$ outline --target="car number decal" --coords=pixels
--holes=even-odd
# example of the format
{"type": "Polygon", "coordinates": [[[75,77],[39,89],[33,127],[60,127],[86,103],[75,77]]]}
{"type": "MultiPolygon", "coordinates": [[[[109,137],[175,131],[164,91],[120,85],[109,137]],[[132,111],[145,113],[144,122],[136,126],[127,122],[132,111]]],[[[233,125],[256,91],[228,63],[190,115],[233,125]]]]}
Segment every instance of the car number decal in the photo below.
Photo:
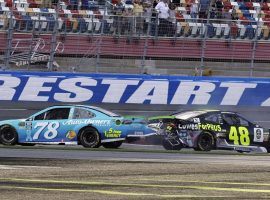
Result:
{"type": "Polygon", "coordinates": [[[35,125],[34,129],[38,128],[36,132],[34,133],[33,140],[35,140],[39,139],[39,137],[42,131],[46,128],[47,128],[47,130],[44,134],[44,138],[47,139],[53,139],[57,136],[58,132],[57,130],[60,126],[59,122],[39,122],[35,125]]]}
{"type": "Polygon", "coordinates": [[[250,145],[249,131],[248,130],[246,127],[238,127],[238,129],[237,131],[237,127],[233,126],[231,126],[230,129],[229,136],[229,140],[230,140],[234,141],[234,145],[240,145],[238,144],[246,146],[250,145]]]}

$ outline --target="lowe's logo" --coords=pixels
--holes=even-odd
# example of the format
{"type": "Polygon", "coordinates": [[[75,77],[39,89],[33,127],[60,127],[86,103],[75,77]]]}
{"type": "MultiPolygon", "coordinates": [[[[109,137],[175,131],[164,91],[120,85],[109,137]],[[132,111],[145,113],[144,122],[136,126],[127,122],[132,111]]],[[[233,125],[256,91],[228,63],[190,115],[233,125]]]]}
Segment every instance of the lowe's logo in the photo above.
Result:
{"type": "Polygon", "coordinates": [[[112,77],[96,77],[96,78],[79,75],[71,74],[63,76],[45,76],[41,74],[37,75],[28,75],[15,73],[10,75],[4,73],[0,77],[0,100],[17,101],[62,102],[68,102],[109,103],[146,104],[194,105],[242,105],[265,106],[270,106],[270,81],[265,83],[246,81],[232,81],[223,79],[212,81],[200,79],[188,80],[180,77],[171,79],[158,79],[130,78],[118,76],[112,77]]]}

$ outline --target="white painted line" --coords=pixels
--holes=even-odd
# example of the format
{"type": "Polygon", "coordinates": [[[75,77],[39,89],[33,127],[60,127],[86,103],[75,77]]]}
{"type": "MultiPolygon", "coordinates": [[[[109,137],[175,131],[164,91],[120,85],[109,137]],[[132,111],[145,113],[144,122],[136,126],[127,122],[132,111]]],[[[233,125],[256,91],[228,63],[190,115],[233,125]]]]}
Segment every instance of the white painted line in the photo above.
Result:
{"type": "Polygon", "coordinates": [[[31,166],[24,165],[26,166],[22,165],[0,165],[0,169],[4,169],[13,170],[27,168],[35,168],[42,169],[40,168],[45,169],[58,169],[62,167],[58,167],[44,166],[33,166],[29,165],[31,166]]]}
{"type": "Polygon", "coordinates": [[[23,110],[24,111],[29,109],[13,109],[7,108],[3,109],[5,108],[1,109],[0,107],[0,111],[22,111],[23,110]]]}

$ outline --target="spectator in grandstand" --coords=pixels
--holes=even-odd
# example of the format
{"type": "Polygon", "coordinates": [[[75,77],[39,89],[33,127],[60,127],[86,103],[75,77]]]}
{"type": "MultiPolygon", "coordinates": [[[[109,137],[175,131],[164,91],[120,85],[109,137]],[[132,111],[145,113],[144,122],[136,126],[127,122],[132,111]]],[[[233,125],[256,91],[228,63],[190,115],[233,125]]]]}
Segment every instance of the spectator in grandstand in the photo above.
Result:
{"type": "Polygon", "coordinates": [[[144,23],[143,28],[144,33],[147,33],[148,26],[151,20],[152,12],[152,3],[149,1],[145,1],[143,4],[144,11],[143,14],[144,23]]]}
{"type": "Polygon", "coordinates": [[[113,23],[113,30],[114,34],[120,34],[120,32],[121,28],[123,11],[126,9],[125,8],[122,2],[120,1],[122,0],[117,0],[117,5],[116,3],[113,7],[113,13],[114,17],[112,18],[114,18],[113,23]]]}
{"type": "Polygon", "coordinates": [[[226,23],[230,21],[231,21],[232,18],[231,13],[230,13],[228,8],[225,8],[223,12],[223,17],[226,21],[226,23]]]}
{"type": "Polygon", "coordinates": [[[176,7],[174,3],[169,3],[169,11],[168,26],[168,31],[167,33],[169,37],[170,37],[174,36],[176,28],[176,16],[175,18],[176,14],[176,7]]]}
{"type": "Polygon", "coordinates": [[[44,8],[51,8],[51,0],[43,0],[43,2],[42,6],[44,6],[44,8]]]}
{"type": "Polygon", "coordinates": [[[222,18],[222,14],[223,4],[221,0],[216,0],[216,5],[215,3],[216,7],[216,12],[217,10],[216,14],[216,18],[218,19],[221,19],[222,18]]]}
{"type": "Polygon", "coordinates": [[[133,7],[134,5],[133,11],[133,15],[134,13],[135,19],[136,33],[137,33],[141,34],[143,29],[143,17],[142,19],[143,11],[143,6],[140,0],[134,0],[133,7]]]}
{"type": "Polygon", "coordinates": [[[231,38],[235,39],[236,37],[237,39],[238,33],[238,28],[235,22],[232,22],[230,26],[230,32],[231,38]]]}
{"type": "Polygon", "coordinates": [[[73,10],[77,10],[78,8],[78,0],[70,0],[70,4],[68,8],[69,9],[73,10]]]}
{"type": "Polygon", "coordinates": [[[89,1],[87,0],[81,0],[81,10],[88,10],[89,8],[89,1]]]}
{"type": "Polygon", "coordinates": [[[120,29],[121,33],[121,34],[125,34],[125,35],[131,32],[131,31],[135,31],[132,28],[134,27],[133,18],[134,20],[133,13],[133,5],[129,5],[123,10],[122,17],[122,22],[121,31],[120,29]]]}
{"type": "Polygon", "coordinates": [[[234,6],[232,10],[231,17],[232,20],[238,20],[238,16],[235,6],[234,6]]]}
{"type": "Polygon", "coordinates": [[[158,35],[161,36],[165,36],[167,32],[168,26],[169,10],[169,9],[168,5],[167,0],[160,0],[158,4],[156,5],[155,9],[157,10],[158,14],[159,24],[158,31],[158,35]]]}
{"type": "Polygon", "coordinates": [[[199,3],[199,18],[203,18],[206,19],[207,17],[208,12],[210,3],[210,0],[200,0],[199,3]]]}
{"type": "Polygon", "coordinates": [[[216,17],[216,8],[215,4],[212,4],[212,5],[209,10],[210,14],[209,18],[210,16],[210,19],[215,19],[216,17]]]}
{"type": "Polygon", "coordinates": [[[192,0],[190,8],[190,13],[192,20],[192,21],[196,22],[197,17],[198,13],[198,6],[196,2],[194,1],[196,0],[192,0]]]}

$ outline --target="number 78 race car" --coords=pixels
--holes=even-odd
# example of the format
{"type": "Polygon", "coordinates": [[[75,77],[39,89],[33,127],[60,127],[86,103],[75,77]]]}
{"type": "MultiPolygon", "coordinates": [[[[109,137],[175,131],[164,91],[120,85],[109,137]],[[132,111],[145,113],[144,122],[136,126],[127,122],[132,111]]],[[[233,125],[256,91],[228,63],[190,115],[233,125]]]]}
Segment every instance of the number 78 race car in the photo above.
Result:
{"type": "Polygon", "coordinates": [[[166,116],[155,117],[149,118],[149,126],[157,128],[157,134],[161,136],[163,147],[168,150],[179,150],[184,147],[191,148],[197,151],[209,151],[213,149],[222,149],[235,150],[241,152],[270,152],[269,130],[265,131],[262,127],[247,120],[235,112],[225,112],[217,110],[198,110],[194,111],[186,111],[166,116]]]}
{"type": "Polygon", "coordinates": [[[98,107],[78,105],[72,105],[70,106],[53,106],[36,113],[25,119],[20,119],[0,121],[0,143],[7,145],[13,145],[17,144],[28,145],[33,145],[38,143],[45,144],[80,144],[85,147],[92,148],[96,148],[102,145],[106,148],[118,148],[125,139],[134,140],[154,134],[156,133],[153,129],[148,127],[147,122],[142,118],[125,118],[107,110],[98,107]]]}

